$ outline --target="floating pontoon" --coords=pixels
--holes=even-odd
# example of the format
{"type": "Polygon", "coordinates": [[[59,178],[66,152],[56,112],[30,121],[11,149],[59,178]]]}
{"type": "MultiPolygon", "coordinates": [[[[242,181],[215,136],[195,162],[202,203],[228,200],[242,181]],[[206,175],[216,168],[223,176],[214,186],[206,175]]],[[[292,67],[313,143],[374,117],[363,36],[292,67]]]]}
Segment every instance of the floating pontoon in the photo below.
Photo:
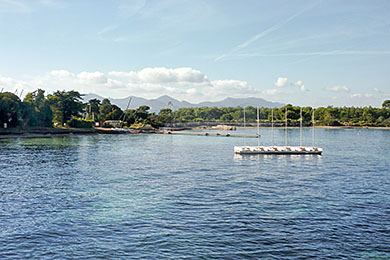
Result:
{"type": "Polygon", "coordinates": [[[237,154],[276,154],[287,155],[285,154],[300,155],[310,154],[321,155],[322,153],[322,148],[314,147],[309,147],[289,146],[235,146],[233,151],[237,154]]]}
{"type": "MultiPolygon", "coordinates": [[[[260,154],[288,155],[321,155],[324,149],[314,146],[314,109],[313,112],[312,118],[313,122],[313,131],[312,129],[313,137],[313,142],[312,146],[302,146],[302,107],[300,113],[300,146],[287,146],[287,107],[285,114],[285,146],[274,146],[276,145],[268,146],[261,146],[260,143],[259,117],[259,108],[257,108],[257,122],[258,134],[257,132],[258,140],[258,146],[234,146],[234,153],[242,155],[249,154],[247,155],[260,154]]],[[[272,143],[274,143],[274,136],[273,129],[274,131],[273,122],[273,108],[272,110],[272,143]]]]}

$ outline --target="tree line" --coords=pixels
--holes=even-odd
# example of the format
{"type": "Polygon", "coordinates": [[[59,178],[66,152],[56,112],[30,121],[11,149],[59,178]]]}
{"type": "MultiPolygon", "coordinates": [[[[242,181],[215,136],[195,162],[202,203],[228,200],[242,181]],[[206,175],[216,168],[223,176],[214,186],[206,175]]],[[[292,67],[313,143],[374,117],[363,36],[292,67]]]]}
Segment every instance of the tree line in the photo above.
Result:
{"type": "MultiPolygon", "coordinates": [[[[315,121],[316,125],[331,126],[390,126],[390,100],[385,100],[380,108],[370,107],[335,107],[331,106],[325,107],[321,107],[314,109],[315,121]]],[[[243,123],[244,121],[252,123],[256,122],[257,118],[257,108],[252,106],[248,106],[244,108],[240,107],[224,107],[220,108],[214,107],[182,108],[172,112],[167,109],[159,111],[166,113],[171,117],[173,122],[208,122],[212,121],[227,122],[234,122],[243,123]]],[[[273,117],[273,121],[277,124],[281,124],[285,122],[287,111],[287,120],[289,125],[299,125],[301,107],[302,109],[302,121],[305,126],[312,124],[313,107],[304,107],[294,106],[289,104],[279,108],[272,108],[260,107],[259,112],[260,122],[266,124],[271,122],[273,117]]]]}
{"type": "Polygon", "coordinates": [[[23,100],[13,93],[8,92],[0,93],[0,128],[20,128],[24,129],[40,127],[64,127],[91,128],[97,123],[103,126],[111,127],[110,121],[119,121],[121,127],[141,127],[147,125],[154,127],[159,127],[164,124],[155,113],[149,113],[149,106],[142,106],[136,109],[129,109],[124,111],[116,105],[111,103],[109,99],[104,99],[101,101],[97,99],[92,99],[85,103],[82,102],[82,94],[76,91],[57,91],[52,94],[46,95],[44,90],[39,89],[35,91],[28,93],[23,100]]]}
{"type": "MultiPolygon", "coordinates": [[[[37,127],[67,127],[88,128],[92,127],[97,123],[102,126],[111,127],[114,120],[121,127],[139,128],[146,125],[157,128],[174,122],[216,122],[231,123],[256,122],[258,109],[252,106],[243,107],[211,107],[181,108],[175,111],[168,108],[162,109],[157,114],[149,111],[151,107],[141,106],[136,109],[128,109],[124,111],[107,99],[100,100],[92,99],[84,104],[81,93],[74,91],[57,91],[52,94],[46,95],[44,90],[39,89],[27,94],[23,100],[13,93],[8,92],[0,93],[0,129],[5,127],[26,129],[37,127]]],[[[366,107],[320,107],[315,109],[315,121],[317,125],[338,126],[390,126],[390,100],[384,100],[382,108],[366,107]]],[[[276,124],[283,124],[287,115],[289,125],[299,125],[301,107],[289,104],[280,108],[267,108],[263,107],[259,109],[260,122],[269,124],[273,119],[276,124]]],[[[302,107],[303,125],[310,125],[312,120],[313,107],[302,107]]]]}

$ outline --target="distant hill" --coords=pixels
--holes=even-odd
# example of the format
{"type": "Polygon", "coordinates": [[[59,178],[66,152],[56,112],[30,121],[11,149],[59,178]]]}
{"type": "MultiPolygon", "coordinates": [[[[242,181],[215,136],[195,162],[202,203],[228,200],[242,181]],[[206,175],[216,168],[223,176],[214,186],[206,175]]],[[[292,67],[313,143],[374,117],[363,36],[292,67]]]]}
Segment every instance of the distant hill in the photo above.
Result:
{"type": "Polygon", "coordinates": [[[285,104],[274,102],[267,101],[261,98],[230,98],[230,97],[221,101],[215,102],[207,102],[209,101],[199,103],[197,106],[208,106],[225,107],[229,107],[242,106],[240,107],[248,106],[252,106],[257,107],[255,106],[264,107],[281,107],[285,105],[285,104]]]}
{"type": "MultiPolygon", "coordinates": [[[[223,100],[215,102],[207,101],[196,104],[185,101],[180,101],[169,96],[165,95],[155,99],[148,99],[137,97],[132,96],[132,100],[130,106],[131,110],[140,107],[138,106],[146,105],[150,107],[152,112],[158,112],[164,108],[168,108],[168,102],[172,102],[172,108],[175,110],[185,107],[201,107],[205,106],[210,107],[231,107],[242,106],[240,107],[248,106],[271,107],[281,107],[286,105],[282,103],[274,102],[267,101],[261,98],[227,98],[223,100]]],[[[108,98],[112,103],[118,106],[122,109],[126,109],[130,97],[120,99],[108,98]]],[[[104,97],[91,93],[90,94],[86,94],[83,98],[85,102],[91,99],[95,98],[100,100],[104,99],[104,97]]]]}

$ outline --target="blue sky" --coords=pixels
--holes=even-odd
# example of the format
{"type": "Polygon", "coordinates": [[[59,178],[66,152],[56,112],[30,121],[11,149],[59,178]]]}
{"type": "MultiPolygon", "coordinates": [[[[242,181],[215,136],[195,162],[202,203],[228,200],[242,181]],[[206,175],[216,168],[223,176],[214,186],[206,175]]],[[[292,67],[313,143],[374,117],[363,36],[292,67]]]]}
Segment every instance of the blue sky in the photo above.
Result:
{"type": "Polygon", "coordinates": [[[227,97],[260,97],[268,100],[301,105],[321,106],[328,105],[380,106],[384,99],[390,99],[390,1],[329,0],[317,1],[313,0],[235,1],[202,0],[116,1],[0,0],[0,90],[25,92],[41,88],[49,93],[58,89],[76,89],[83,93],[93,93],[117,98],[132,95],[150,98],[155,98],[166,94],[178,99],[193,102],[222,100],[227,97]]]}

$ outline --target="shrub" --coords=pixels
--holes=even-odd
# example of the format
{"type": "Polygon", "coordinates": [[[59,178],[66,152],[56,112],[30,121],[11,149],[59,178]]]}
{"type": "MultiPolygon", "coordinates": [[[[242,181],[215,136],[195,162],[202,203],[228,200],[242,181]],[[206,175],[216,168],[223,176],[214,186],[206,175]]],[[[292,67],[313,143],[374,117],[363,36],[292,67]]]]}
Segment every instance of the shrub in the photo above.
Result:
{"type": "Polygon", "coordinates": [[[67,122],[67,126],[69,127],[76,128],[93,128],[94,124],[94,121],[90,120],[86,120],[78,118],[73,117],[67,122]]]}

